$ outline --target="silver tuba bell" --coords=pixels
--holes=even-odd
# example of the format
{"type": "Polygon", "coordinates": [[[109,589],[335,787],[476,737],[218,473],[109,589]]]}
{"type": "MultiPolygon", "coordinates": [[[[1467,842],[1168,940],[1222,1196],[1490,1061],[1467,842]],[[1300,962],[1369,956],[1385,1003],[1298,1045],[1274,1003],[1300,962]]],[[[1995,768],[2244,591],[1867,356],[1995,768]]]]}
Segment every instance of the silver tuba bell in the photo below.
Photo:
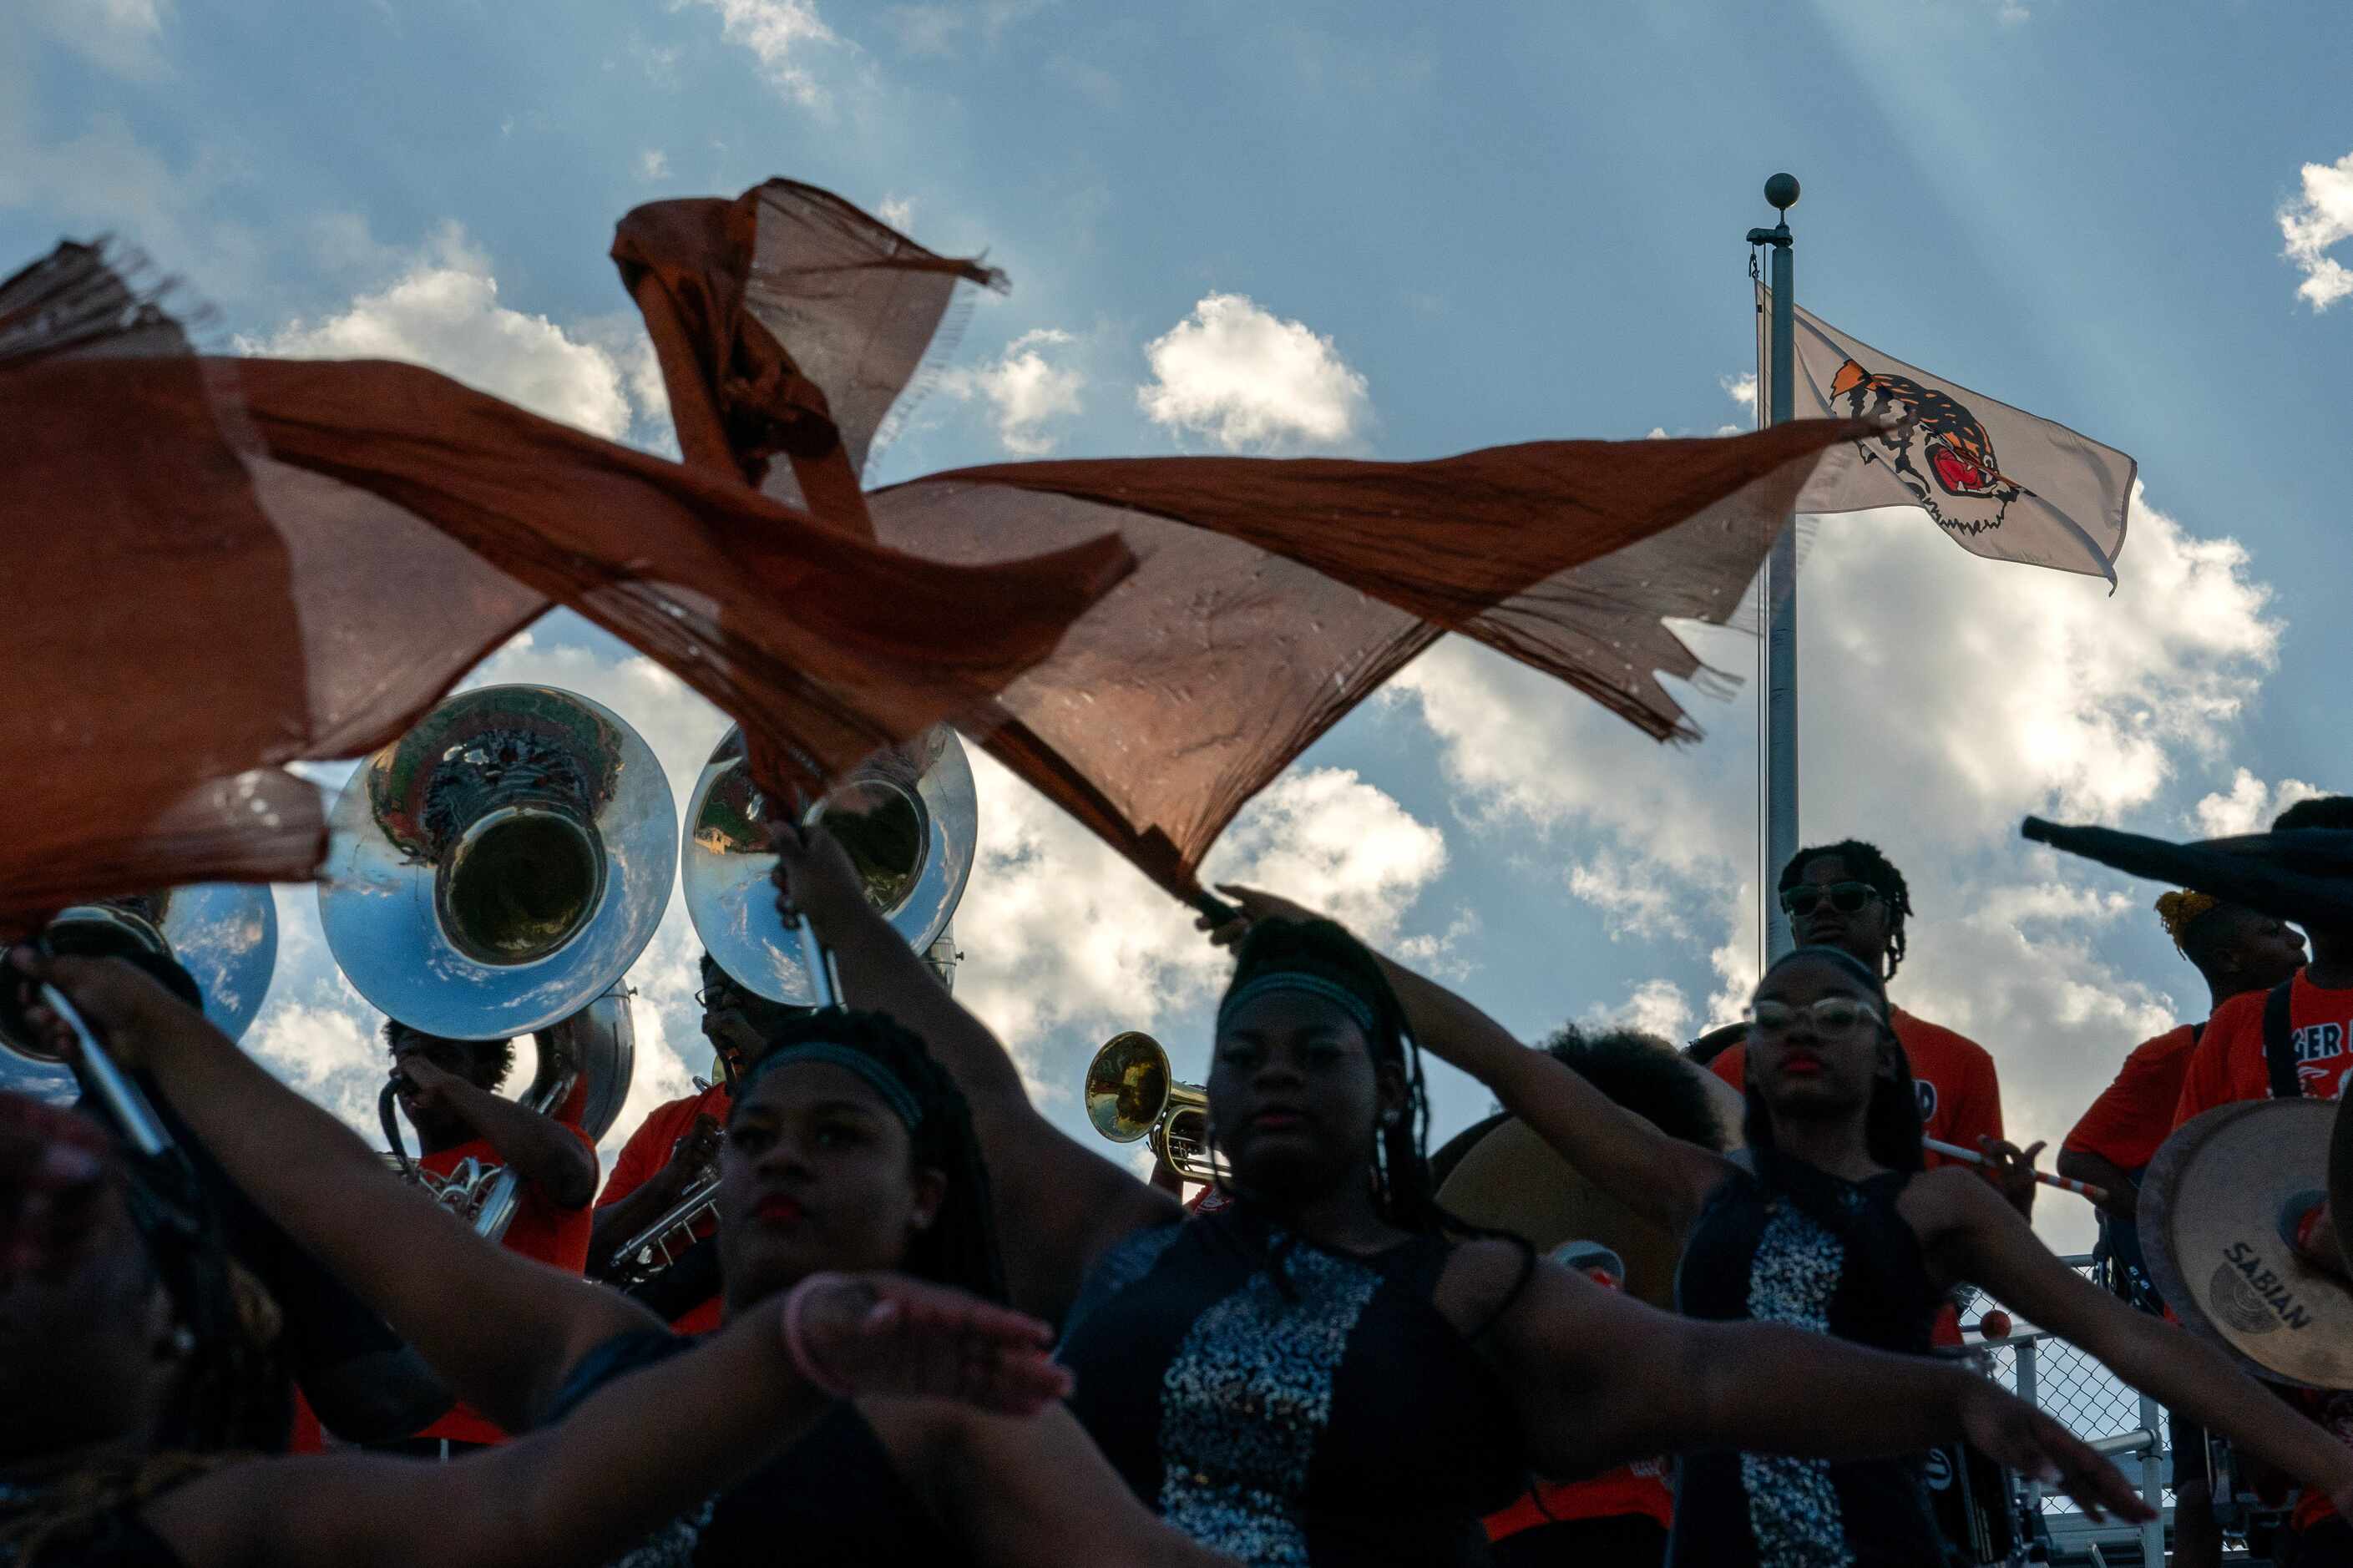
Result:
{"type": "MultiPolygon", "coordinates": [[[[949,984],[956,959],[948,926],[975,862],[978,823],[973,774],[961,742],[950,727],[936,725],[862,763],[803,816],[803,822],[823,821],[842,843],[864,882],[868,899],[949,984]]],[[[812,1005],[816,1000],[798,932],[779,916],[770,876],[776,863],[766,824],[771,806],[753,782],[741,728],[732,728],[714,749],[689,804],[681,868],[687,909],[702,942],[723,971],[759,995],[787,1005],[812,1005]]]]}
{"type": "MultiPolygon", "coordinates": [[[[77,927],[94,936],[103,931],[112,948],[136,946],[175,960],[190,973],[203,995],[206,1016],[230,1039],[240,1039],[259,1013],[274,969],[279,931],[273,897],[268,886],[208,882],[65,909],[47,926],[52,942],[72,952],[77,927]]],[[[0,1028],[0,1088],[63,1105],[79,1098],[82,1089],[72,1069],[45,1048],[0,1028]]]]}
{"type": "MultiPolygon", "coordinates": [[[[336,803],[320,910],[327,942],[354,987],[381,1012],[423,1033],[451,1038],[494,1039],[534,1033],[540,1067],[520,1102],[599,1138],[618,1116],[634,1067],[634,1035],[623,975],[654,936],[669,901],[676,864],[676,810],[667,779],[649,746],[615,713],[582,696],[545,686],[484,687],[444,700],[399,740],[361,763],[336,803]]],[[[435,1183],[407,1164],[387,1093],[379,1108],[396,1159],[488,1237],[502,1233],[518,1194],[512,1173],[482,1169],[435,1183]]]]}

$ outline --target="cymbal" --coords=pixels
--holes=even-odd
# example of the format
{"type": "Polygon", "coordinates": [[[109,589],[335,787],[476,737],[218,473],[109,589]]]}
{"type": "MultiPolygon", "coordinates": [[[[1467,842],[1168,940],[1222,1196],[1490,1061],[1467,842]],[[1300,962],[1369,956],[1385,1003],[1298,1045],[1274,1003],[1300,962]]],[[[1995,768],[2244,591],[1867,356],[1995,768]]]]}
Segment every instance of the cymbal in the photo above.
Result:
{"type": "Polygon", "coordinates": [[[2230,1351],[2257,1375],[2273,1382],[2330,1390],[2353,1388],[2353,1289],[2296,1256],[2289,1236],[2295,1221],[2329,1185],[2333,1163],[2353,1166],[2353,1152],[2339,1161],[2332,1145],[2339,1106],[2323,1100],[2251,1100],[2209,1110],[2176,1130],[2153,1160],[2143,1181],[2137,1216],[2140,1238],[2152,1280],[2182,1324],[2230,1351]]]}
{"type": "Polygon", "coordinates": [[[1606,1194],[1563,1159],[1519,1120],[1503,1121],[1470,1148],[1438,1191],[1438,1201],[1449,1212],[1470,1224],[1521,1237],[1542,1257],[1566,1240],[1599,1241],[1614,1249],[1625,1262],[1627,1293],[1662,1308],[1671,1308],[1681,1247],[1678,1239],[1606,1194]]]}

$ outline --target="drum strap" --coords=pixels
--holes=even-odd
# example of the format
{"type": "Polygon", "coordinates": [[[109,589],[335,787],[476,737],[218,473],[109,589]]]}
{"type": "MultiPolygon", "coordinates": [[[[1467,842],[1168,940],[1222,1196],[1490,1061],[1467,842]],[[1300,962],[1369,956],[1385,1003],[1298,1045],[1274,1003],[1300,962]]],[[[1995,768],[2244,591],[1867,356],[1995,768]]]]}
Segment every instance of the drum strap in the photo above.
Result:
{"type": "Polygon", "coordinates": [[[2301,1084],[2292,1045],[2292,1021],[2291,1011],[2293,979],[2273,988],[2266,1000],[2263,1016],[2263,1043],[2272,1098],[2294,1099],[2302,1097],[2301,1084]]]}

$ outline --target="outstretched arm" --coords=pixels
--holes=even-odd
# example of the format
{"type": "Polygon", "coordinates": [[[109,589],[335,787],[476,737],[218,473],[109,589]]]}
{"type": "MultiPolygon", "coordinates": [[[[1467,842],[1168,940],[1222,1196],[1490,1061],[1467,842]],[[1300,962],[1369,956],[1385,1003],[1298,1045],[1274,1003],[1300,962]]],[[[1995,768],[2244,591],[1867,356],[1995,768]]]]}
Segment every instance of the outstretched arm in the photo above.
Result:
{"type": "MultiPolygon", "coordinates": [[[[1503,1104],[1581,1173],[1633,1211],[1681,1237],[1728,1171],[1727,1163],[1713,1152],[1662,1132],[1651,1121],[1616,1103],[1567,1065],[1544,1051],[1528,1048],[1472,1003],[1383,955],[1378,959],[1406,1013],[1409,1026],[1419,1045],[1483,1082],[1503,1104]]],[[[1238,901],[1249,921],[1271,916],[1311,918],[1310,911],[1278,897],[1242,887],[1224,886],[1219,890],[1238,901]]],[[[1240,928],[1218,932],[1220,941],[1239,940],[1240,928]]]]}
{"type": "MultiPolygon", "coordinates": [[[[18,977],[48,977],[63,990],[118,1061],[150,1070],[190,1127],[252,1200],[388,1321],[459,1394],[510,1430],[526,1426],[580,1355],[618,1332],[661,1326],[649,1313],[616,1294],[487,1242],[392,1173],[376,1154],[332,1117],[280,1083],[207,1023],[133,967],[117,961],[37,957],[21,947],[14,954],[18,977]]],[[[75,1049],[72,1037],[45,1007],[29,1015],[62,1053],[75,1049]]]]}
{"type": "Polygon", "coordinates": [[[786,826],[776,829],[777,882],[788,916],[803,910],[835,955],[849,1005],[885,1012],[924,1039],[933,1055],[954,1075],[967,1100],[988,1168],[1008,1288],[1015,1304],[1058,1322],[1088,1269],[1109,1244],[1140,1228],[1180,1217],[1176,1201],[1061,1132],[1034,1110],[1014,1059],[986,1026],[961,1005],[908,943],[867,900],[849,860],[831,834],[786,826]]]}
{"type": "MultiPolygon", "coordinates": [[[[459,1463],[438,1466],[363,1456],[242,1464],[168,1494],[147,1510],[148,1520],[194,1568],[222,1564],[345,1563],[396,1568],[426,1560],[459,1568],[511,1568],[605,1561],[620,1555],[649,1531],[744,1476],[772,1452],[807,1431],[833,1402],[797,1362],[784,1329],[790,1301],[769,1302],[695,1349],[609,1384],[559,1425],[459,1463]]],[[[1047,1325],[949,1289],[891,1277],[858,1279],[818,1277],[803,1303],[803,1354],[831,1381],[858,1389],[955,1397],[997,1411],[1016,1426],[1068,1389],[1067,1374],[1046,1359],[1047,1325]]]]}
{"type": "Polygon", "coordinates": [[[950,1534],[965,1542],[974,1560],[991,1568],[1031,1568],[1113,1559],[1140,1568],[1200,1568],[1232,1561],[1183,1536],[1145,1507],[1067,1409],[1050,1409],[1033,1420],[1018,1420],[932,1401],[865,1402],[860,1408],[892,1453],[896,1467],[914,1486],[950,1534]]]}
{"type": "Polygon", "coordinates": [[[1999,1195],[1964,1173],[1939,1171],[1911,1183],[1903,1201],[1903,1213],[1948,1274],[1979,1285],[2041,1327],[2091,1352],[2125,1382],[2231,1438],[2262,1459],[2330,1496],[2341,1511],[2353,1505],[2353,1451],[2277,1399],[2234,1365],[2221,1349],[2162,1320],[2136,1310],[2058,1260],[1999,1195]]]}
{"type": "Polygon", "coordinates": [[[1539,1471],[1574,1475],[1649,1454],[1722,1448],[1840,1459],[1913,1453],[1965,1436],[2000,1463],[2066,1490],[2097,1520],[2104,1509],[2135,1520],[2147,1516],[2146,1505],[2116,1468],[2057,1424],[1988,1380],[1950,1363],[1883,1352],[1779,1324],[1703,1321],[1672,1316],[1546,1264],[1497,1325],[1488,1349],[1514,1394],[1539,1471]]]}

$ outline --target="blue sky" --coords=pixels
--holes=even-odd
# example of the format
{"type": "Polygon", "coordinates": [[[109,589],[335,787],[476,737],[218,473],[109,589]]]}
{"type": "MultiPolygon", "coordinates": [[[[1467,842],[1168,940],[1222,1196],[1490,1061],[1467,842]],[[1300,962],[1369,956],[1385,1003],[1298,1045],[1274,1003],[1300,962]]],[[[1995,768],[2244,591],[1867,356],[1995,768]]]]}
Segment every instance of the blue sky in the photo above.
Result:
{"type": "MultiPolygon", "coordinates": [[[[2175,833],[2251,823],[2299,787],[2348,787],[2335,685],[2345,411],[2353,402],[2353,303],[2323,308],[2353,252],[2353,18],[2335,5],[1972,0],[1492,6],[977,4],[851,6],[838,0],[586,0],[553,5],[33,0],[33,44],[0,62],[0,250],[27,259],[64,235],[121,234],[212,304],[220,345],[415,358],[607,435],[661,447],[666,420],[606,248],[615,219],[640,200],[734,192],[776,173],[831,187],[945,252],[987,251],[1014,288],[975,303],[951,374],[871,470],[878,483],[1013,452],[1339,451],[1406,458],[1536,437],[1706,433],[1749,417],[1725,385],[1751,366],[1744,231],[1768,217],[1757,190],[1777,167],[1799,174],[1799,299],[1831,322],[1904,359],[2133,452],[2147,487],[2111,600],[2098,583],[1970,560],[1915,514],[1872,513],[1824,524],[1806,565],[1807,837],[1876,836],[1911,875],[1921,913],[1898,997],[1995,1050],[2018,1131],[2056,1138],[2126,1047],[2203,996],[2146,913],[2153,889],[2022,850],[2014,823],[2030,809],[2175,833]]],[[[1693,702],[1710,741],[1665,752],[1526,673],[1445,647],[1331,736],[1236,829],[1226,863],[1287,882],[1442,966],[1517,1029],[1629,1013],[1680,1028],[1730,1016],[1748,963],[1754,755],[1748,700],[1693,702]]],[[[1197,1069],[1216,974],[1174,910],[987,770],[988,851],[961,922],[967,991],[1064,1098],[1092,1045],[1116,1027],[1152,1027],[1197,1069]]],[[[323,1098],[353,1108],[373,1072],[363,1007],[338,985],[290,891],[288,960],[256,1048],[323,1098]]],[[[688,774],[720,721],[654,671],[559,617],[493,671],[569,681],[620,708],[688,774]]],[[[673,919],[638,976],[657,1025],[638,1108],[683,1087],[689,937],[673,919]]],[[[1441,1123],[1484,1108],[1475,1087],[1446,1082],[1441,1123]]],[[[2072,1243],[2089,1226],[2047,1202],[2045,1229],[2072,1243]]],[[[1708,656],[1745,670],[1748,646],[1716,633],[1708,656]]]]}

